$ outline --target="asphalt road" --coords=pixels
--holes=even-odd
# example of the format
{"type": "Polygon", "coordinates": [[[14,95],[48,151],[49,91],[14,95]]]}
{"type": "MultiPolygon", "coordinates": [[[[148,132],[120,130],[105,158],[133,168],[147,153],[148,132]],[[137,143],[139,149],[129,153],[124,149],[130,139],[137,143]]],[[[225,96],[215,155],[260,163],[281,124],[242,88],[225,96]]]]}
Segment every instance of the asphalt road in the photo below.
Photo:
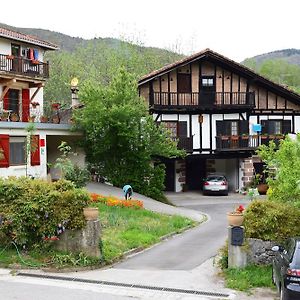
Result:
{"type": "Polygon", "coordinates": [[[173,203],[179,206],[200,211],[208,215],[208,220],[203,224],[183,234],[174,237],[152,248],[132,257],[121,263],[115,265],[115,268],[124,269],[149,270],[191,270],[197,267],[203,263],[208,259],[216,255],[218,251],[225,243],[227,236],[227,226],[226,213],[232,210],[238,204],[246,204],[250,201],[244,196],[239,195],[219,196],[203,196],[199,193],[168,193],[167,196],[173,203]]]}

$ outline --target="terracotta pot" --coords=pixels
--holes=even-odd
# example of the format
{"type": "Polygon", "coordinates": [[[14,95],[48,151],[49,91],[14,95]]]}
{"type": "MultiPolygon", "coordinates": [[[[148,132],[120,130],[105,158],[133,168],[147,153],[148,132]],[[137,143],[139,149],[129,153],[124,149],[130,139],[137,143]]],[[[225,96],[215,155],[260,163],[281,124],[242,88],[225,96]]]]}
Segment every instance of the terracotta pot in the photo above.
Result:
{"type": "Polygon", "coordinates": [[[263,183],[257,185],[257,189],[259,193],[259,194],[264,195],[266,194],[268,189],[268,185],[263,183]]]}
{"type": "Polygon", "coordinates": [[[228,224],[231,226],[241,226],[243,223],[244,219],[244,215],[242,214],[238,214],[228,213],[227,216],[228,224]]]}
{"type": "Polygon", "coordinates": [[[90,220],[98,220],[99,216],[99,212],[97,207],[87,207],[83,209],[83,213],[85,217],[85,219],[89,221],[90,220]]]}
{"type": "Polygon", "coordinates": [[[43,115],[40,119],[41,123],[47,123],[48,121],[48,117],[44,116],[43,115]]]}
{"type": "Polygon", "coordinates": [[[57,124],[61,123],[60,122],[60,120],[59,116],[53,116],[52,119],[52,123],[57,124]]]}

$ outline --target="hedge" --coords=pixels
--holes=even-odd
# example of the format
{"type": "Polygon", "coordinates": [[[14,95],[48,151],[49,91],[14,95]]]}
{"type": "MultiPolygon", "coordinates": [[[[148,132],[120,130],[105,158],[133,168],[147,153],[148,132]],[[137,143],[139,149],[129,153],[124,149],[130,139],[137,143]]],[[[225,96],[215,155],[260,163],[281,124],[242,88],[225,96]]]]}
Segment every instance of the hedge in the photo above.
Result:
{"type": "Polygon", "coordinates": [[[28,248],[42,243],[50,237],[57,235],[57,229],[59,225],[71,229],[78,229],[86,225],[82,211],[84,207],[86,207],[89,200],[89,195],[84,189],[77,189],[70,181],[62,180],[52,183],[41,180],[26,178],[18,178],[0,179],[0,236],[5,237],[7,241],[11,240],[18,244],[28,248]]]}

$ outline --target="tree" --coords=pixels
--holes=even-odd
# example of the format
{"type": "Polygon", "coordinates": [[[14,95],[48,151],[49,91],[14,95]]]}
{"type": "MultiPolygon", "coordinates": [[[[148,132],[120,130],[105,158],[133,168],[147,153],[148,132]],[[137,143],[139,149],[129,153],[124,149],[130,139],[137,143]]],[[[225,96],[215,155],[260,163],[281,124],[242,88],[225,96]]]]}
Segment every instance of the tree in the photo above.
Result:
{"type": "Polygon", "coordinates": [[[299,186],[300,182],[300,135],[298,134],[295,140],[287,136],[284,141],[281,141],[279,149],[275,151],[276,146],[274,142],[270,142],[270,146],[263,145],[257,150],[258,154],[266,164],[270,176],[267,180],[270,187],[269,199],[284,202],[293,202],[300,208],[300,190],[299,186]]]}
{"type": "Polygon", "coordinates": [[[162,191],[164,187],[164,168],[159,162],[158,157],[170,157],[183,156],[184,152],[177,149],[177,143],[171,139],[167,131],[160,126],[156,125],[152,117],[148,113],[147,107],[145,101],[137,95],[137,84],[134,76],[130,74],[122,67],[116,74],[109,85],[105,86],[90,84],[86,84],[81,91],[80,96],[81,100],[85,105],[83,109],[77,111],[76,120],[79,127],[84,130],[85,138],[84,146],[87,154],[87,158],[90,163],[100,166],[103,174],[109,181],[115,185],[120,187],[127,183],[132,185],[133,189],[148,196],[161,200],[163,196],[162,191]]]}

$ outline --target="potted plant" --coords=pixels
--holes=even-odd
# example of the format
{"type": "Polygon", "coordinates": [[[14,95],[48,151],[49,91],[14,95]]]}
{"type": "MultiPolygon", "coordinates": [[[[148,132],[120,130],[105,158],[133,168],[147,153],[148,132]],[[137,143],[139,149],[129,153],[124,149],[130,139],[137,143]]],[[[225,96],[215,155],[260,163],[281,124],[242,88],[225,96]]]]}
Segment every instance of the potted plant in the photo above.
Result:
{"type": "Polygon", "coordinates": [[[242,205],[239,205],[239,206],[235,208],[235,210],[228,213],[227,212],[227,216],[228,224],[231,226],[241,226],[243,223],[244,219],[244,215],[243,213],[245,209],[242,205]]]}
{"type": "Polygon", "coordinates": [[[1,117],[0,115],[1,121],[8,121],[9,113],[7,112],[2,112],[1,117]]]}
{"type": "Polygon", "coordinates": [[[53,103],[51,106],[53,110],[57,111],[60,107],[61,106],[60,103],[53,103]]]}
{"type": "Polygon", "coordinates": [[[34,122],[36,117],[36,115],[31,115],[29,119],[30,122],[34,122]]]}
{"type": "Polygon", "coordinates": [[[61,123],[60,122],[59,114],[58,116],[57,114],[53,116],[52,117],[51,119],[52,123],[57,124],[61,123]]]}
{"type": "Polygon", "coordinates": [[[14,57],[13,55],[6,55],[6,58],[11,60],[15,58],[14,57]]]}
{"type": "Polygon", "coordinates": [[[40,118],[40,122],[43,123],[47,123],[48,121],[48,117],[46,115],[42,115],[40,118]]]}
{"type": "Polygon", "coordinates": [[[18,114],[14,112],[15,113],[11,113],[10,117],[10,121],[14,122],[18,122],[20,119],[18,114]]]}

